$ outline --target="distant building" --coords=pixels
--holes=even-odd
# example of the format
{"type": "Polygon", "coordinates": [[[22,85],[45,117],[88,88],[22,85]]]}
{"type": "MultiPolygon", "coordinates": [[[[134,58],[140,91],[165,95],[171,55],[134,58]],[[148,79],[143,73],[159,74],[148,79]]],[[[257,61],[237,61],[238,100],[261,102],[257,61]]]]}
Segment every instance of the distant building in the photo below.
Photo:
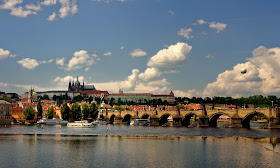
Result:
{"type": "Polygon", "coordinates": [[[157,100],[161,99],[162,102],[166,102],[165,101],[169,103],[170,104],[175,104],[175,97],[173,92],[171,91],[169,94],[165,95],[152,95],[152,99],[156,99],[157,100]]]}
{"type": "Polygon", "coordinates": [[[95,85],[84,85],[84,81],[82,86],[81,84],[80,86],[80,83],[78,79],[78,75],[77,77],[77,82],[76,80],[75,84],[73,80],[72,84],[69,80],[68,91],[76,92],[83,91],[94,91],[96,90],[94,86],[95,85]]]}
{"type": "Polygon", "coordinates": [[[77,76],[77,80],[74,84],[74,80],[72,83],[70,81],[68,85],[68,90],[62,91],[51,91],[35,92],[33,87],[29,91],[20,96],[23,99],[29,98],[28,99],[29,102],[38,101],[38,96],[42,96],[47,95],[51,101],[55,95],[56,97],[63,96],[72,99],[76,96],[80,95],[84,98],[95,97],[103,97],[106,99],[109,95],[108,91],[104,91],[98,90],[93,86],[95,85],[85,85],[84,82],[81,86],[77,76]]]}
{"type": "Polygon", "coordinates": [[[152,100],[157,100],[161,99],[162,102],[166,101],[167,102],[170,104],[175,104],[175,97],[172,91],[167,95],[157,95],[150,93],[123,93],[123,90],[120,89],[119,93],[110,94],[109,99],[114,99],[114,103],[116,103],[120,100],[123,102],[132,102],[130,101],[137,103],[147,103],[152,100]]]}
{"type": "Polygon", "coordinates": [[[0,100],[0,124],[11,124],[12,120],[12,104],[6,101],[2,100],[0,100]]]}

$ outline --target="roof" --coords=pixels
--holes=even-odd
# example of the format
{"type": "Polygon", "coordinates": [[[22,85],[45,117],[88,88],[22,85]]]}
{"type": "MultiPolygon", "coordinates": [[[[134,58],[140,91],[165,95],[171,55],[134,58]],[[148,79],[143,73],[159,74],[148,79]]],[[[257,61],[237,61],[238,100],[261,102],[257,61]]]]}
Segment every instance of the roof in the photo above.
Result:
{"type": "Polygon", "coordinates": [[[12,117],[16,119],[20,119],[21,118],[17,115],[12,115],[12,117]]]}
{"type": "Polygon", "coordinates": [[[12,104],[4,100],[0,100],[0,104],[12,104]]]}
{"type": "Polygon", "coordinates": [[[92,90],[87,90],[83,91],[75,92],[78,93],[91,94],[98,94],[105,93],[109,94],[108,91],[92,90]]]}
{"type": "Polygon", "coordinates": [[[154,95],[150,93],[112,93],[114,94],[109,94],[112,95],[118,96],[125,95],[154,95]]]}

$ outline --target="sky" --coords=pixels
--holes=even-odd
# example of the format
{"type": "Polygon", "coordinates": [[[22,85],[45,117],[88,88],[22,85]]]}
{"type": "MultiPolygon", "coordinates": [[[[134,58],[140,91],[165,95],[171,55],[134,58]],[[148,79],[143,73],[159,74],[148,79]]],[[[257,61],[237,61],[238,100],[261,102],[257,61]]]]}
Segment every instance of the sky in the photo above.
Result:
{"type": "Polygon", "coordinates": [[[9,92],[24,93],[32,86],[36,91],[59,90],[67,90],[69,80],[74,81],[78,75],[80,82],[87,84],[94,84],[97,90],[106,90],[110,93],[117,93],[121,87],[126,93],[134,92],[141,93],[167,94],[172,90],[176,96],[189,97],[199,97],[228,96],[237,97],[255,95],[275,95],[280,96],[280,19],[280,1],[274,0],[269,1],[259,0],[213,0],[209,1],[201,0],[0,0],[0,91],[9,92]],[[245,69],[247,73],[240,73],[245,69]]]}

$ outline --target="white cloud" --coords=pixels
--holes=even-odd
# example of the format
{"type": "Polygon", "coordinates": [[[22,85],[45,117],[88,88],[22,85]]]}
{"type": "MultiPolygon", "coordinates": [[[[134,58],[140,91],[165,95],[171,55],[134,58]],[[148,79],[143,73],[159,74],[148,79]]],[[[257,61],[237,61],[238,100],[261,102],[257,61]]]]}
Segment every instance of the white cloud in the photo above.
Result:
{"type": "Polygon", "coordinates": [[[121,45],[120,50],[122,50],[126,47],[124,46],[122,46],[121,45]]]}
{"type": "Polygon", "coordinates": [[[187,91],[187,92],[179,90],[174,90],[173,92],[175,97],[190,97],[188,98],[197,97],[201,97],[201,92],[198,91],[194,89],[190,90],[187,91]]]}
{"type": "MultiPolygon", "coordinates": [[[[76,81],[77,78],[75,77],[73,77],[69,75],[68,76],[62,77],[57,77],[52,81],[54,82],[58,85],[63,86],[68,86],[69,81],[76,81]]],[[[79,76],[78,78],[80,82],[81,84],[83,80],[84,82],[84,78],[83,76],[79,76]]]]}
{"type": "Polygon", "coordinates": [[[268,49],[262,46],[261,46],[254,50],[251,58],[247,58],[249,62],[235,65],[232,70],[228,70],[218,75],[217,79],[214,83],[209,83],[204,90],[203,95],[206,96],[232,96],[236,97],[253,95],[256,94],[260,94],[264,95],[271,94],[279,95],[280,89],[280,74],[278,73],[280,68],[280,48],[272,48],[268,49]],[[244,69],[248,71],[244,74],[240,73],[244,69]]]}
{"type": "Polygon", "coordinates": [[[37,12],[35,12],[31,10],[25,10],[20,6],[16,8],[12,8],[11,11],[11,13],[10,14],[14,16],[19,17],[25,18],[29,16],[27,15],[33,15],[31,14],[36,15],[37,15],[37,12]]]}
{"type": "Polygon", "coordinates": [[[206,55],[208,56],[205,56],[205,58],[210,59],[212,59],[216,57],[210,54],[206,55]]]}
{"type": "Polygon", "coordinates": [[[4,59],[9,57],[14,58],[12,57],[16,57],[16,54],[11,54],[9,50],[5,50],[1,48],[0,49],[0,59],[4,59]]]}
{"type": "Polygon", "coordinates": [[[49,21],[54,21],[56,18],[56,13],[54,11],[53,14],[49,15],[47,19],[49,21]]]}
{"type": "Polygon", "coordinates": [[[59,11],[60,15],[59,16],[60,18],[64,18],[68,16],[69,15],[73,15],[77,13],[78,11],[77,5],[76,4],[76,0],[59,0],[59,1],[61,5],[61,7],[59,11]]]}
{"type": "Polygon", "coordinates": [[[140,49],[135,49],[129,54],[133,57],[137,57],[146,56],[147,55],[146,51],[143,51],[143,50],[139,48],[140,49]]]}
{"type": "Polygon", "coordinates": [[[148,86],[159,87],[167,87],[171,86],[171,83],[170,83],[164,78],[160,80],[151,81],[147,83],[148,86]]]}
{"type": "Polygon", "coordinates": [[[145,72],[139,74],[139,78],[144,81],[148,81],[156,79],[160,77],[162,73],[156,68],[152,67],[153,68],[147,68],[145,71],[145,72]]]}
{"type": "Polygon", "coordinates": [[[168,12],[170,15],[174,15],[175,14],[173,10],[168,10],[168,12]]]}
{"type": "Polygon", "coordinates": [[[166,74],[175,74],[180,72],[176,70],[175,70],[168,70],[163,72],[166,74]]]}
{"type": "Polygon", "coordinates": [[[0,49],[0,59],[4,59],[9,57],[10,53],[10,51],[9,50],[5,50],[1,48],[0,49]]]}
{"type": "Polygon", "coordinates": [[[62,57],[64,58],[57,58],[56,60],[56,64],[62,66],[64,66],[64,61],[65,63],[66,58],[62,57]]]}
{"type": "Polygon", "coordinates": [[[206,24],[207,22],[201,19],[197,20],[197,23],[201,25],[202,24],[206,24]]]}
{"type": "Polygon", "coordinates": [[[57,0],[44,0],[44,1],[40,3],[45,6],[55,5],[57,2],[57,0]]]}
{"type": "Polygon", "coordinates": [[[112,52],[107,52],[102,55],[104,56],[108,56],[112,55],[112,52]]]}
{"type": "Polygon", "coordinates": [[[0,9],[11,9],[15,7],[17,5],[22,3],[24,1],[22,0],[3,0],[4,4],[0,5],[0,9]]]}
{"type": "Polygon", "coordinates": [[[191,28],[185,29],[186,28],[182,28],[177,32],[177,36],[178,35],[185,37],[187,40],[191,38],[194,38],[194,36],[189,34],[193,31],[192,30],[191,28]]]}
{"type": "Polygon", "coordinates": [[[17,61],[20,65],[21,63],[21,66],[28,69],[32,69],[36,68],[40,64],[37,60],[29,58],[24,58],[21,60],[17,61]]]}
{"type": "Polygon", "coordinates": [[[218,33],[226,29],[227,25],[227,24],[216,22],[211,22],[209,25],[209,27],[215,29],[216,31],[216,33],[218,33]]]}
{"type": "Polygon", "coordinates": [[[52,63],[54,60],[55,59],[51,59],[47,61],[45,60],[38,62],[41,64],[43,64],[52,63]]]}
{"type": "Polygon", "coordinates": [[[30,10],[39,11],[41,10],[41,6],[40,5],[28,4],[24,6],[26,7],[25,8],[30,10]]]}
{"type": "Polygon", "coordinates": [[[79,69],[83,67],[88,67],[94,64],[95,62],[93,58],[94,57],[90,57],[87,51],[83,50],[79,50],[81,51],[78,51],[74,53],[72,58],[70,60],[67,67],[67,70],[74,70],[79,69]]]}
{"type": "Polygon", "coordinates": [[[167,49],[163,49],[161,50],[155,55],[150,58],[147,64],[147,66],[154,67],[173,67],[184,64],[186,60],[189,55],[192,48],[192,46],[190,46],[187,44],[182,42],[178,42],[178,43],[174,45],[170,45],[167,49]]]}

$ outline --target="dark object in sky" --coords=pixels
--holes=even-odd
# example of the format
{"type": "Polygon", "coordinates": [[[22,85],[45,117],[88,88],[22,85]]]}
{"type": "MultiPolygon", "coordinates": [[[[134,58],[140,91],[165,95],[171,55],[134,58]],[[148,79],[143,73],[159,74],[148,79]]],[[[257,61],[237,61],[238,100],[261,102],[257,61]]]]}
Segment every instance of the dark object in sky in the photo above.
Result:
{"type": "Polygon", "coordinates": [[[241,72],[243,74],[245,74],[247,71],[247,69],[242,69],[241,72]]]}

